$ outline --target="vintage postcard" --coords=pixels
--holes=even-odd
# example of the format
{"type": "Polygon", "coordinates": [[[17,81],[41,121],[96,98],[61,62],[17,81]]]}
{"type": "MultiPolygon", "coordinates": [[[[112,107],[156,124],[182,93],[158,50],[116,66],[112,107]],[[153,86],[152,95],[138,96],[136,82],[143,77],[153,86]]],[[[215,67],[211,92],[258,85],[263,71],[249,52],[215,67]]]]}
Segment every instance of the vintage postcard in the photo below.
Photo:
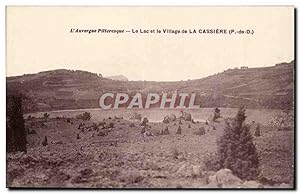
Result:
{"type": "Polygon", "coordinates": [[[149,7],[135,6],[129,7],[79,6],[6,6],[6,49],[7,53],[6,76],[6,181],[7,188],[94,188],[169,189],[173,188],[190,189],[295,189],[295,138],[294,134],[295,88],[295,25],[295,10],[293,6],[243,6],[227,7],[157,6],[149,7]]]}

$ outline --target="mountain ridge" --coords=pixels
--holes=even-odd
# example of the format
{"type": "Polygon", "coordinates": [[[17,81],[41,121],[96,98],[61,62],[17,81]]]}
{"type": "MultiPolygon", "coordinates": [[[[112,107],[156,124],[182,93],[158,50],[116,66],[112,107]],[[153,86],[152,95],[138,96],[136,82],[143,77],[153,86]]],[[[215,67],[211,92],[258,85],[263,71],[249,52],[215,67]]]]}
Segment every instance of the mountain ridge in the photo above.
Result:
{"type": "Polygon", "coordinates": [[[172,93],[177,92],[196,93],[198,98],[194,101],[204,107],[237,107],[243,105],[249,108],[293,109],[294,83],[294,61],[287,63],[280,63],[273,66],[257,68],[229,69],[223,72],[202,78],[184,81],[159,82],[157,81],[127,81],[113,80],[104,77],[100,74],[93,73],[86,71],[61,69],[46,71],[34,74],[28,74],[21,76],[13,76],[7,77],[7,96],[19,92],[24,95],[24,108],[25,112],[31,112],[70,109],[95,108],[99,107],[98,102],[100,95],[106,92],[124,92],[133,95],[138,92],[145,94],[151,92],[161,93],[164,92],[172,93]]]}

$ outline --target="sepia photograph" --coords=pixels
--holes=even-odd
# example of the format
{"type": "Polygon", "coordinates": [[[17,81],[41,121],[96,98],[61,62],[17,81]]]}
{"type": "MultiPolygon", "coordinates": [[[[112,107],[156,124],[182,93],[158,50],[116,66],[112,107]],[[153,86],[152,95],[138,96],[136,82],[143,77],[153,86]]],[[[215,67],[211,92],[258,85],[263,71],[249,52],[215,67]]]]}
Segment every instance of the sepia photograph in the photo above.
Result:
{"type": "Polygon", "coordinates": [[[6,6],[6,188],[23,188],[113,189],[258,189],[263,190],[276,189],[295,190],[295,86],[296,82],[295,45],[295,6],[6,6]]]}

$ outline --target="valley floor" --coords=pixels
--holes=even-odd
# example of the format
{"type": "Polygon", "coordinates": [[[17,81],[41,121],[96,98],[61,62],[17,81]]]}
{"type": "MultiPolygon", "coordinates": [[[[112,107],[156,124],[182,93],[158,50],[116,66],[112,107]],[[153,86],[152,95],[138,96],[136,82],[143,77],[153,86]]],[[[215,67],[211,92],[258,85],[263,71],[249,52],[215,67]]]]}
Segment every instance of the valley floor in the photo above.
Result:
{"type": "MultiPolygon", "coordinates": [[[[166,124],[161,122],[149,123],[146,129],[147,133],[142,134],[143,126],[137,121],[128,120],[121,118],[107,118],[100,122],[84,121],[73,118],[34,118],[26,120],[26,127],[29,131],[28,138],[28,153],[7,153],[7,186],[12,187],[71,187],[124,188],[197,188],[218,187],[210,183],[210,177],[216,173],[205,169],[204,160],[208,160],[217,148],[216,142],[222,133],[225,125],[223,117],[217,122],[204,123],[184,121],[180,124],[178,120],[166,124]],[[202,127],[206,130],[204,135],[196,135],[195,131],[202,127]],[[162,135],[161,131],[167,126],[170,134],[162,135]],[[181,134],[176,134],[179,126],[183,129],[181,134]],[[42,145],[46,135],[47,137],[47,145],[42,145]]],[[[294,130],[278,130],[275,126],[261,125],[261,136],[253,138],[259,154],[262,175],[267,182],[259,183],[260,187],[292,187],[294,174],[294,130]]],[[[253,122],[249,124],[253,133],[257,123],[253,122]]],[[[238,184],[231,187],[252,187],[238,184]]]]}

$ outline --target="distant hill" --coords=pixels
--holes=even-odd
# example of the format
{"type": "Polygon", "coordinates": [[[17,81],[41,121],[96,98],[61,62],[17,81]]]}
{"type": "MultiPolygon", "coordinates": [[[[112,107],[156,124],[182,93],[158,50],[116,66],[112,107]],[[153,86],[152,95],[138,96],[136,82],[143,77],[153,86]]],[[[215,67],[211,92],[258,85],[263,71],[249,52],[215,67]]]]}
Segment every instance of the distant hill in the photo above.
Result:
{"type": "Polygon", "coordinates": [[[52,71],[46,71],[35,74],[31,74],[20,76],[7,77],[7,95],[17,92],[21,92],[24,97],[24,106],[25,112],[31,112],[67,109],[90,108],[97,108],[100,95],[106,92],[125,92],[133,95],[137,92],[145,93],[154,92],[158,93],[167,92],[172,93],[176,91],[179,92],[197,93],[196,103],[204,107],[238,107],[243,105],[247,108],[291,109],[293,108],[294,76],[294,62],[283,63],[270,67],[254,68],[232,69],[200,79],[186,81],[168,82],[138,81],[120,81],[104,78],[94,73],[61,69],[52,71]]]}
{"type": "Polygon", "coordinates": [[[123,75],[114,75],[116,76],[111,76],[105,77],[112,80],[121,81],[128,81],[128,78],[123,75]]]}

